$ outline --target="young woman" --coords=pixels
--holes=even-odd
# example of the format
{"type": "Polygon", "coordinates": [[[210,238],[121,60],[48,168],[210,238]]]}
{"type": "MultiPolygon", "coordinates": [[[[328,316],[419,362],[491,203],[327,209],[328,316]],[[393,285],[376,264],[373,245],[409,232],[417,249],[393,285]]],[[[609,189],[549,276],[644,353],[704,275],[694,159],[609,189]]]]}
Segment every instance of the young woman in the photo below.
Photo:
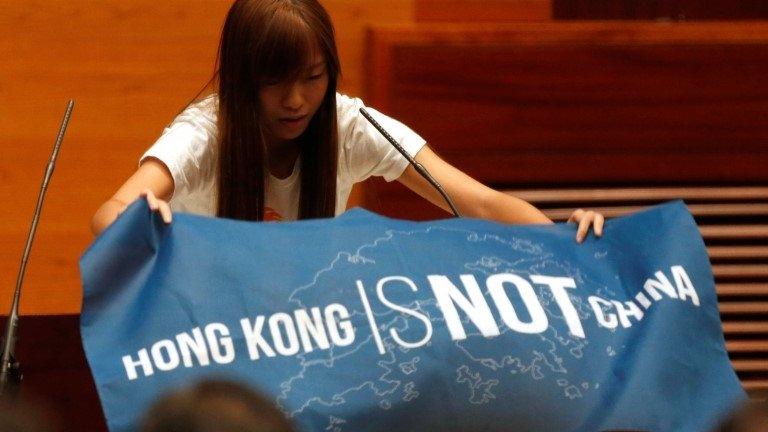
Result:
{"type": "MultiPolygon", "coordinates": [[[[352,185],[376,174],[390,181],[395,179],[434,204],[448,210],[442,198],[359,113],[362,101],[336,93],[340,69],[331,19],[317,0],[236,0],[229,11],[222,34],[215,78],[217,90],[187,107],[165,130],[156,143],[142,156],[139,168],[94,215],[91,228],[96,236],[109,226],[131,202],[143,195],[152,209],[159,212],[167,223],[171,223],[171,210],[255,221],[330,217],[344,212],[352,185]]],[[[552,223],[543,213],[524,201],[486,187],[439,158],[418,135],[399,122],[370,109],[373,116],[441,183],[463,215],[509,223],[552,223]]],[[[578,223],[577,240],[581,243],[592,225],[597,236],[601,235],[604,220],[601,214],[576,209],[569,221],[578,223]]]]}

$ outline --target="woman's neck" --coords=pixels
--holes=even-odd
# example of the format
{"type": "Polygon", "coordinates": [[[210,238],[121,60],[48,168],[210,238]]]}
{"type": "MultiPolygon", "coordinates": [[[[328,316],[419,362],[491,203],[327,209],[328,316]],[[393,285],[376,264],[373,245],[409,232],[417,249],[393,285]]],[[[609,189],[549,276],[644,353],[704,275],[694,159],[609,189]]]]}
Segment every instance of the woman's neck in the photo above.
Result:
{"type": "Polygon", "coordinates": [[[296,140],[282,142],[278,144],[268,143],[267,148],[267,156],[268,168],[271,174],[275,177],[282,179],[289,177],[293,171],[297,159],[300,153],[300,148],[296,140]]]}

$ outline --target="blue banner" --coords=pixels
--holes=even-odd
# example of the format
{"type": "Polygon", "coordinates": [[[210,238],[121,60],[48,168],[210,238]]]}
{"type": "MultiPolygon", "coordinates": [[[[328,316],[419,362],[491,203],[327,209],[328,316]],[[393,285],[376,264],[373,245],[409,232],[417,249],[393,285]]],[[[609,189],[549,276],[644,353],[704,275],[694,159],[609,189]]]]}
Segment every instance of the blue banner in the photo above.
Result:
{"type": "Polygon", "coordinates": [[[172,225],[166,225],[138,200],[86,251],[80,263],[85,293],[81,319],[83,342],[111,431],[133,431],[143,412],[159,395],[203,377],[215,376],[239,379],[271,397],[301,430],[314,431],[598,431],[624,429],[655,431],[708,431],[745,397],[725,350],[711,267],[698,229],[683,203],[676,202],[607,222],[603,238],[575,243],[575,225],[510,226],[474,219],[453,219],[418,223],[389,219],[356,208],[334,219],[279,223],[254,223],[176,214],[172,225]]]}

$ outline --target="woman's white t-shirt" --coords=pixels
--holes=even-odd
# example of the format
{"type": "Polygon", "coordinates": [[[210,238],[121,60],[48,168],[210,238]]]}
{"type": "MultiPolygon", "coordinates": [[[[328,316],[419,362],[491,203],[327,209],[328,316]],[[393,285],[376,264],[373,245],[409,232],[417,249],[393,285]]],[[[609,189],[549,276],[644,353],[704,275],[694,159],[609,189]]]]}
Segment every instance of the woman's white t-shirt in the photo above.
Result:
{"type": "MultiPolygon", "coordinates": [[[[216,213],[216,184],[215,171],[218,146],[216,121],[218,100],[216,96],[212,95],[188,107],[174,119],[151,148],[143,154],[141,161],[151,157],[156,158],[167,166],[174,180],[174,191],[170,203],[172,210],[212,216],[216,213]]],[[[337,116],[339,149],[338,154],[336,215],[342,213],[345,209],[353,184],[364,180],[371,176],[383,176],[388,182],[397,179],[408,165],[407,161],[358,111],[364,105],[360,99],[337,94],[337,116]]],[[[300,189],[301,158],[298,158],[291,175],[283,179],[268,175],[265,198],[265,220],[297,220],[300,189]]],[[[414,157],[424,145],[426,141],[403,124],[372,109],[367,108],[373,117],[414,157]]]]}

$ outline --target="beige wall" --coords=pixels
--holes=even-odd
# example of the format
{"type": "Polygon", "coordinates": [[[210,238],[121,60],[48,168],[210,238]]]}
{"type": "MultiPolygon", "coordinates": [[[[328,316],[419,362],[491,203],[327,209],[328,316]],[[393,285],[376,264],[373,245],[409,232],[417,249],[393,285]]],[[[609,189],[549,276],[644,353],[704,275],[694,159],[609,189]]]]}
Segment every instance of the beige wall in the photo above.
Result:
{"type": "MultiPolygon", "coordinates": [[[[48,194],[27,272],[21,308],[23,314],[72,313],[80,310],[81,294],[78,260],[92,240],[88,227],[91,215],[131,173],[141,152],[154,141],[162,129],[207,80],[212,71],[218,34],[230,1],[178,0],[70,0],[1,0],[0,5],[0,123],[0,194],[4,204],[0,209],[0,315],[7,312],[40,183],[68,99],[75,98],[76,106],[48,194]]],[[[341,89],[354,95],[362,95],[364,27],[370,23],[413,22],[415,0],[328,0],[324,2],[335,21],[344,75],[341,89]]]]}

